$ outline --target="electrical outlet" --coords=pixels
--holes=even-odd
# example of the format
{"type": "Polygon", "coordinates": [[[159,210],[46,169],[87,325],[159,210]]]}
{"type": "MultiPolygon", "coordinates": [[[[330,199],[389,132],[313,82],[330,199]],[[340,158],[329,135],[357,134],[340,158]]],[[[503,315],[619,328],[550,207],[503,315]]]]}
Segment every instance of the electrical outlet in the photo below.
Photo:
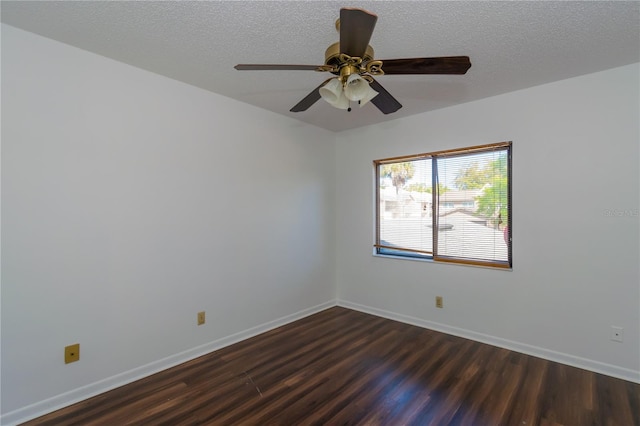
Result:
{"type": "Polygon", "coordinates": [[[624,331],[622,327],[611,326],[611,340],[614,341],[619,342],[623,342],[623,331],[624,331]]]}
{"type": "Polygon", "coordinates": [[[78,361],[80,356],[80,345],[78,344],[74,344],[65,347],[64,355],[65,363],[66,364],[78,361]]]}
{"type": "Polygon", "coordinates": [[[436,296],[436,307],[439,308],[443,308],[443,297],[441,296],[436,296]]]}
{"type": "Polygon", "coordinates": [[[198,312],[197,317],[197,323],[198,325],[202,325],[205,324],[205,311],[200,311],[202,312],[198,312]]]}

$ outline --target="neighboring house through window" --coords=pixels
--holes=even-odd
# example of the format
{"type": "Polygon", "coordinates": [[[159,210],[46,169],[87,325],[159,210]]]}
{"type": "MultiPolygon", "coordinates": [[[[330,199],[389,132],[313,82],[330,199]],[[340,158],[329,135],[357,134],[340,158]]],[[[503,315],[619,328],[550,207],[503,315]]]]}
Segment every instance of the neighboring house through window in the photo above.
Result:
{"type": "Polygon", "coordinates": [[[499,143],[374,161],[376,177],[376,233],[375,254],[430,259],[438,261],[508,268],[512,268],[511,244],[512,238],[511,179],[511,142],[499,143]]]}

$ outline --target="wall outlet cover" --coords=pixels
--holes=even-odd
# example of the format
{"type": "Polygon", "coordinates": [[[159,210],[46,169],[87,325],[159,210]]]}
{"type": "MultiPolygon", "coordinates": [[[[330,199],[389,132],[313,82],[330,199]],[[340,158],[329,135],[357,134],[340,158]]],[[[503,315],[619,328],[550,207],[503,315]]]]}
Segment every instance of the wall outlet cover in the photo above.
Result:
{"type": "Polygon", "coordinates": [[[64,355],[65,363],[66,364],[78,361],[80,356],[80,345],[78,344],[74,344],[65,347],[64,355]]]}
{"type": "Polygon", "coordinates": [[[611,327],[611,337],[610,337],[612,341],[621,342],[622,344],[623,340],[623,331],[624,331],[622,327],[612,326],[611,327]]]}

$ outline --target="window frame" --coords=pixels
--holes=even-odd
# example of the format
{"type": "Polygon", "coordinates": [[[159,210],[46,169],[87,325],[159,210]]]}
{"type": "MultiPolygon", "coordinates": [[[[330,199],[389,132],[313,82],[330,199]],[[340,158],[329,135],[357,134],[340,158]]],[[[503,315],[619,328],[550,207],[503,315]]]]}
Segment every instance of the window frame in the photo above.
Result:
{"type": "Polygon", "coordinates": [[[375,185],[375,231],[374,254],[376,256],[408,259],[413,260],[429,260],[435,262],[469,265],[511,270],[513,266],[512,255],[512,237],[513,233],[512,220],[512,150],[512,142],[508,141],[454,149],[444,150],[419,154],[381,159],[373,161],[375,185]],[[432,189],[431,215],[433,234],[432,233],[433,242],[431,251],[406,248],[399,248],[381,244],[381,200],[380,171],[382,165],[430,159],[435,165],[438,159],[464,156],[474,154],[486,153],[505,150],[507,154],[507,207],[508,211],[507,224],[507,261],[487,260],[458,256],[448,256],[438,254],[438,193],[437,166],[432,168],[432,175],[431,179],[432,189]]]}

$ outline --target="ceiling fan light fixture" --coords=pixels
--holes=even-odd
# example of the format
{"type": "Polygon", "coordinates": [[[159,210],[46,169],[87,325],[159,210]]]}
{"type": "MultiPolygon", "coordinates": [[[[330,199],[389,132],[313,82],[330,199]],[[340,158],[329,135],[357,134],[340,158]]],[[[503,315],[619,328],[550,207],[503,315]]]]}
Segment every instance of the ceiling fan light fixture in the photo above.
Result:
{"type": "Polygon", "coordinates": [[[340,109],[350,110],[350,101],[358,102],[360,107],[365,105],[379,93],[372,89],[366,79],[357,74],[350,74],[343,85],[343,79],[339,77],[330,79],[326,84],[318,89],[321,98],[334,107],[340,109]]]}

